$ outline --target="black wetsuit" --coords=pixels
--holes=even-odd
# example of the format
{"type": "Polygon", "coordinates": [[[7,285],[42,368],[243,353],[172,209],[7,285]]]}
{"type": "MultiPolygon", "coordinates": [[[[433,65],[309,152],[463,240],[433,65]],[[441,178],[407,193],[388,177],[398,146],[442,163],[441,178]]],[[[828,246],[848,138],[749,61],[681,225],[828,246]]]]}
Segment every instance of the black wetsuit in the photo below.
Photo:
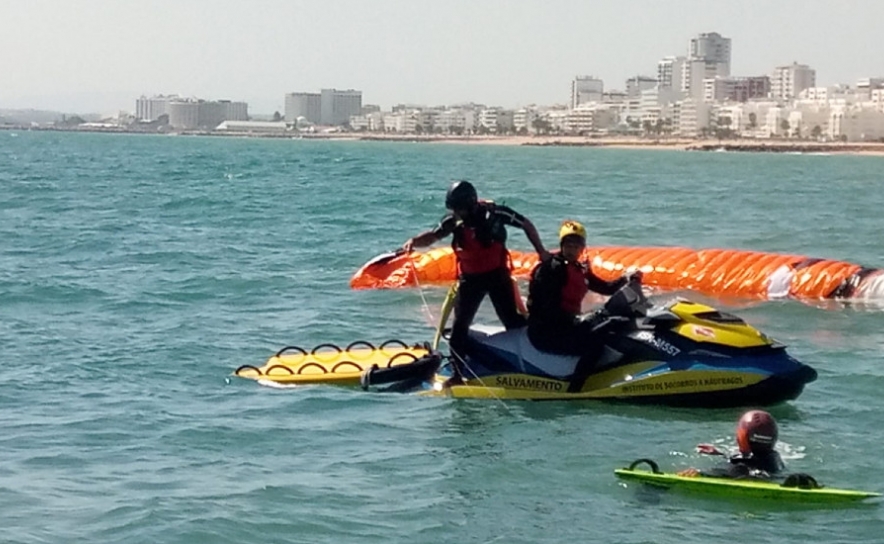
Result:
{"type": "Polygon", "coordinates": [[[588,290],[605,295],[612,295],[626,283],[624,278],[608,282],[596,276],[589,267],[581,263],[569,262],[559,253],[553,255],[534,269],[529,286],[529,308],[528,331],[531,341],[538,349],[555,353],[583,355],[594,342],[589,332],[593,325],[587,321],[579,320],[578,300],[573,301],[570,308],[564,308],[569,304],[562,302],[569,282],[582,282],[582,293],[579,289],[573,298],[581,300],[588,290]],[[568,267],[576,268],[576,273],[568,267]]]}
{"type": "Polygon", "coordinates": [[[608,282],[596,276],[589,267],[582,263],[568,261],[559,252],[543,262],[533,271],[529,289],[529,301],[528,336],[533,345],[544,352],[579,355],[580,359],[571,380],[569,392],[579,391],[604,349],[604,343],[593,329],[599,324],[597,319],[578,320],[581,300],[589,290],[606,295],[612,295],[626,283],[626,278],[608,282]]]}
{"type": "Polygon", "coordinates": [[[459,220],[451,213],[444,216],[439,225],[432,231],[439,239],[453,235],[452,245],[457,256],[459,271],[459,280],[457,296],[454,307],[454,319],[450,340],[450,346],[454,354],[464,355],[468,330],[486,294],[490,297],[498,318],[507,329],[517,328],[526,325],[526,319],[518,312],[509,264],[509,257],[505,245],[507,234],[505,226],[524,228],[525,218],[508,207],[481,200],[471,215],[463,220],[459,220]]]}
{"type": "Polygon", "coordinates": [[[746,478],[769,479],[785,470],[785,466],[778,452],[773,451],[759,454],[738,454],[729,458],[728,463],[712,469],[701,471],[701,475],[706,476],[732,478],[746,478]]]}

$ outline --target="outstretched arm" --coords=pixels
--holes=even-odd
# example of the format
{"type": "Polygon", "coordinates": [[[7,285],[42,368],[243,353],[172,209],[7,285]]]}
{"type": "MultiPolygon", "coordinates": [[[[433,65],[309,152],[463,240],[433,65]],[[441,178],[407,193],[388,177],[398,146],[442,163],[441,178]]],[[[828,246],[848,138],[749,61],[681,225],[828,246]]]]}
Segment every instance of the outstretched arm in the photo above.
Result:
{"type": "Polygon", "coordinates": [[[409,253],[415,248],[420,248],[429,246],[441,239],[437,234],[435,229],[433,230],[429,230],[419,234],[407,240],[402,247],[405,252],[409,253]]]}
{"type": "Polygon", "coordinates": [[[522,227],[532,245],[533,245],[541,260],[545,260],[549,258],[549,254],[543,245],[538,232],[536,228],[531,221],[525,218],[522,223],[522,227]]]}
{"type": "Polygon", "coordinates": [[[608,281],[604,280],[593,273],[591,267],[587,266],[585,277],[586,277],[587,285],[590,290],[597,293],[608,296],[612,295],[627,283],[626,277],[622,276],[618,280],[608,281]]]}
{"type": "Polygon", "coordinates": [[[423,232],[407,240],[402,247],[405,252],[409,253],[415,248],[419,248],[426,247],[452,234],[456,225],[456,221],[453,215],[447,214],[435,228],[423,232]]]}

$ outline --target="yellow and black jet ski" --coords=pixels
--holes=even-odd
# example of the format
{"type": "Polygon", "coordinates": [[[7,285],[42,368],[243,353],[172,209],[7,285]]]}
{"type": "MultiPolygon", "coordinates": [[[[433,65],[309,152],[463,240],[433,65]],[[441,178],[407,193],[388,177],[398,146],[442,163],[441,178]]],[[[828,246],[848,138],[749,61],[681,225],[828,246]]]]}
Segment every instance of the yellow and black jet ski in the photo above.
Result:
{"type": "MultiPolygon", "coordinates": [[[[568,392],[579,357],[540,352],[529,341],[526,329],[509,330],[477,326],[471,328],[467,353],[455,366],[436,350],[424,356],[419,374],[425,371],[428,359],[438,361],[439,369],[431,381],[422,383],[421,394],[473,398],[549,400],[591,399],[687,406],[714,407],[775,404],[796,398],[807,383],[816,380],[816,371],[790,356],[785,348],[739,318],[706,305],[680,300],[652,308],[637,282],[630,282],[608,300],[602,309],[591,317],[605,340],[605,351],[577,392],[568,392]]],[[[406,373],[406,366],[393,373],[381,369],[367,370],[362,381],[364,387],[381,386],[406,373]]],[[[437,333],[437,343],[444,330],[453,295],[449,293],[437,333]]]]}

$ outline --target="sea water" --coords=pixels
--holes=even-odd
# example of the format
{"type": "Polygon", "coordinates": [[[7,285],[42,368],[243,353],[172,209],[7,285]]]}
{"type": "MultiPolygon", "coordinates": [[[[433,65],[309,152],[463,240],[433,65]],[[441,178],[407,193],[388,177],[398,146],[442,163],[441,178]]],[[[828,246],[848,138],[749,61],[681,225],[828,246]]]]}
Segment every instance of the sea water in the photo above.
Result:
{"type": "MultiPolygon", "coordinates": [[[[413,343],[431,338],[421,293],[436,316],[444,290],[351,291],[347,279],[362,263],[436,223],[450,179],[471,179],[485,197],[507,204],[534,221],[548,247],[555,247],[557,226],[567,217],[586,223],[590,245],[669,245],[791,252],[884,267],[884,158],[394,143],[108,135],[0,131],[0,541],[22,543],[89,542],[166,543],[525,542],[699,543],[748,540],[754,543],[877,541],[884,521],[881,506],[830,509],[658,493],[616,481],[612,471],[641,456],[655,459],[667,471],[711,463],[692,452],[698,441],[730,445],[740,409],[712,410],[632,406],[594,402],[542,403],[434,399],[319,386],[279,390],[230,376],[242,364],[258,365],[281,346],[398,338],[413,343]]],[[[884,403],[884,305],[809,304],[796,301],[719,300],[689,295],[743,316],[820,372],[799,399],[770,409],[780,423],[781,447],[790,469],[810,473],[826,485],[884,492],[880,416],[884,403]]],[[[524,234],[511,231],[510,247],[529,250],[524,234]]],[[[495,322],[487,305],[478,320],[495,322]]]]}

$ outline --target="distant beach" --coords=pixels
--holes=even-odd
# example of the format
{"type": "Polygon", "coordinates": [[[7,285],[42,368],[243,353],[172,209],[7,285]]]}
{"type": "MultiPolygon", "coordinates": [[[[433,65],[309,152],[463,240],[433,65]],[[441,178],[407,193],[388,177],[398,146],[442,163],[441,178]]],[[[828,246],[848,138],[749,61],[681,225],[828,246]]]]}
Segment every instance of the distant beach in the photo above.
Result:
{"type": "Polygon", "coordinates": [[[737,140],[704,140],[677,138],[601,137],[566,136],[558,135],[516,136],[505,135],[501,136],[486,135],[478,136],[412,135],[378,134],[366,135],[343,134],[311,135],[310,137],[325,137],[332,139],[423,142],[430,143],[453,143],[485,145],[601,147],[620,149],[660,149],[690,151],[765,152],[780,153],[822,153],[884,156],[884,142],[820,142],[806,141],[741,139],[737,140]]]}
{"type": "MultiPolygon", "coordinates": [[[[818,142],[809,140],[759,139],[718,139],[659,138],[604,136],[538,135],[465,135],[372,133],[350,132],[315,133],[261,133],[206,131],[193,130],[166,133],[167,135],[319,140],[336,141],[369,141],[490,145],[524,146],[597,147],[617,149],[646,149],[692,151],[749,152],[857,155],[884,156],[884,142],[818,142]]],[[[0,129],[16,131],[26,130],[139,134],[152,134],[142,131],[129,131],[118,128],[90,127],[49,128],[45,127],[31,129],[24,127],[4,126],[0,125],[0,129]]]]}

